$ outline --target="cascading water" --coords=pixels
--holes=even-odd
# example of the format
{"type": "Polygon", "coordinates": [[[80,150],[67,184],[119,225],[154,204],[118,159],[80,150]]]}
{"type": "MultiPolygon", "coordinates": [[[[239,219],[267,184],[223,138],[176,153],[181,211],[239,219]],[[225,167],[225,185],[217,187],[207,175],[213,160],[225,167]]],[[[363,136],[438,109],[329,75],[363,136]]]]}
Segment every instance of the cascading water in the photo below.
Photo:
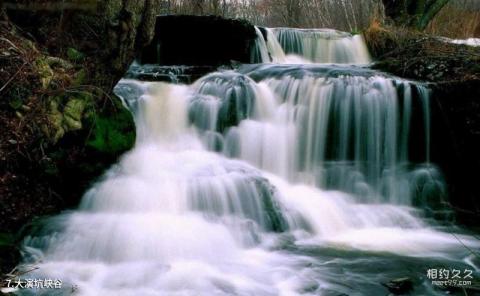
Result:
{"type": "MultiPolygon", "coordinates": [[[[338,189],[354,194],[366,202],[374,201],[411,205],[414,199],[412,192],[427,184],[420,185],[414,175],[424,170],[423,178],[431,178],[428,182],[431,190],[443,191],[443,185],[438,179],[439,173],[431,166],[414,169],[408,161],[412,96],[416,95],[421,107],[415,114],[428,126],[428,92],[424,86],[378,76],[372,71],[357,69],[357,76],[345,75],[350,68],[309,66],[300,69],[296,66],[262,66],[254,68],[246,66],[238,70],[258,80],[258,84],[246,75],[238,73],[214,73],[199,80],[194,86],[201,95],[194,100],[193,122],[212,117],[208,113],[213,113],[215,120],[210,120],[208,127],[200,123],[200,128],[208,131],[207,136],[210,141],[207,146],[219,149],[227,156],[245,159],[255,166],[269,171],[294,182],[309,182],[322,188],[338,189]],[[228,125],[234,125],[224,135],[220,134],[228,125]]],[[[415,150],[423,150],[424,160],[428,162],[428,144],[417,143],[415,150]]],[[[428,132],[423,137],[428,140],[428,132]]]]}
{"type": "Polygon", "coordinates": [[[353,35],[349,33],[328,29],[304,29],[282,28],[264,28],[265,36],[258,27],[257,29],[257,38],[256,45],[253,49],[252,62],[267,62],[296,64],[317,63],[365,64],[370,63],[370,56],[362,35],[353,35]]]}
{"type": "MultiPolygon", "coordinates": [[[[409,276],[424,280],[426,269],[440,265],[478,270],[469,250],[478,250],[480,244],[468,235],[448,233],[459,230],[438,226],[426,217],[438,211],[445,190],[441,175],[429,161],[429,93],[425,86],[359,67],[323,65],[269,65],[245,65],[236,70],[212,73],[187,86],[160,82],[143,82],[133,79],[124,79],[115,87],[115,92],[134,114],[137,127],[137,144],[86,193],[79,209],[51,219],[40,229],[25,240],[25,266],[32,263],[39,268],[28,276],[60,278],[76,287],[75,295],[338,295],[384,295],[388,292],[380,284],[399,275],[408,267],[409,276]],[[411,163],[413,153],[420,163],[411,163]]],[[[278,45],[270,39],[263,43],[263,58],[277,50],[275,63],[289,59],[281,56],[278,45]]],[[[422,295],[442,294],[425,281],[415,290],[422,295]]],[[[19,294],[28,293],[49,295],[50,291],[21,290],[19,294]]],[[[69,294],[71,289],[67,287],[59,293],[69,294]]],[[[317,54],[307,54],[314,62],[317,54]]]]}

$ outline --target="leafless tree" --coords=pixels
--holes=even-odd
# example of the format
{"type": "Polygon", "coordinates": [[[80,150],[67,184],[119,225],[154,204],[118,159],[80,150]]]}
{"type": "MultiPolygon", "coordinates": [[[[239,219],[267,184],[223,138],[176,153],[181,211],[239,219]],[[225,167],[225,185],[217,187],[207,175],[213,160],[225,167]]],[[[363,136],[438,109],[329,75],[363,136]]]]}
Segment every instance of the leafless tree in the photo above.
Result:
{"type": "Polygon", "coordinates": [[[165,13],[188,14],[207,15],[205,14],[221,15],[227,17],[246,19],[257,25],[268,26],[313,27],[328,27],[342,30],[351,31],[360,30],[368,25],[373,17],[377,17],[383,14],[382,0],[305,0],[301,1],[295,0],[164,0],[166,9],[165,13]]]}

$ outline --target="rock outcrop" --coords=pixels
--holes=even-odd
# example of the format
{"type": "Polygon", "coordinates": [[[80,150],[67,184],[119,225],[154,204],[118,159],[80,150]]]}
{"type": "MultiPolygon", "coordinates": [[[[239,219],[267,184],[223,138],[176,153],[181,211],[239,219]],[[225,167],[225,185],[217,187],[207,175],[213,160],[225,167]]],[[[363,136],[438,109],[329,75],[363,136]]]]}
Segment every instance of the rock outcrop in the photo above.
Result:
{"type": "Polygon", "coordinates": [[[206,66],[212,66],[229,65],[232,60],[241,63],[250,63],[251,48],[255,42],[256,36],[255,30],[253,25],[246,21],[234,19],[226,19],[216,16],[169,15],[167,16],[160,16],[157,18],[155,34],[153,38],[153,42],[141,52],[141,62],[148,64],[173,65],[206,66]]]}

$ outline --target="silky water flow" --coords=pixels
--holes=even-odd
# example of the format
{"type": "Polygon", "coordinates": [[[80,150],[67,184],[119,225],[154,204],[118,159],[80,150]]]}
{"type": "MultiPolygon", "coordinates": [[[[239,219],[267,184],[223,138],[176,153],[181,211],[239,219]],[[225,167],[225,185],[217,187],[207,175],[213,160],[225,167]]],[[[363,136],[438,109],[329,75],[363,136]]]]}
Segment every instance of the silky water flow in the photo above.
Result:
{"type": "MultiPolygon", "coordinates": [[[[55,295],[78,295],[206,295],[272,296],[314,295],[387,295],[382,283],[399,276],[411,276],[417,284],[415,290],[420,295],[444,295],[425,280],[426,269],[447,266],[478,271],[472,251],[480,249],[478,241],[452,226],[445,226],[432,218],[447,211],[442,207],[446,186],[441,173],[430,161],[430,94],[425,85],[385,75],[357,64],[368,64],[370,57],[361,36],[330,30],[297,30],[285,28],[266,29],[266,40],[257,27],[258,40],[251,57],[262,63],[209,74],[190,85],[122,79],[114,91],[134,115],[137,131],[137,143],[86,192],[79,208],[49,219],[25,239],[23,268],[38,267],[24,278],[61,278],[64,286],[55,295]],[[421,161],[411,162],[411,152],[421,161]]],[[[51,290],[18,290],[19,295],[53,295],[51,290]]]]}

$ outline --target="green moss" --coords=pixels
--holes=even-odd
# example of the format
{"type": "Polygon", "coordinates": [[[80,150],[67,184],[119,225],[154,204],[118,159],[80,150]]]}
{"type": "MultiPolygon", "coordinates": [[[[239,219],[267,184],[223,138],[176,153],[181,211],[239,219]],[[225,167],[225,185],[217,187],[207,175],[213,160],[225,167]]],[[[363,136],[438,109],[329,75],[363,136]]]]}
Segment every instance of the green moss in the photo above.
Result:
{"type": "Polygon", "coordinates": [[[66,53],[69,60],[73,61],[74,62],[78,62],[82,61],[85,57],[85,55],[79,51],[73,48],[68,48],[66,53]]]}
{"type": "Polygon", "coordinates": [[[361,29],[357,28],[354,28],[351,32],[352,35],[358,35],[362,34],[362,33],[361,29]]]}
{"type": "Polygon", "coordinates": [[[45,57],[39,57],[34,63],[34,65],[40,79],[41,84],[43,89],[47,89],[49,86],[54,77],[54,73],[52,69],[50,67],[48,62],[45,57]]]}
{"type": "Polygon", "coordinates": [[[49,99],[49,109],[47,117],[48,119],[48,125],[44,127],[44,131],[52,142],[55,143],[64,135],[65,131],[63,127],[63,116],[59,109],[59,105],[61,101],[61,97],[54,97],[49,99]]]}
{"type": "Polygon", "coordinates": [[[115,154],[119,154],[132,148],[135,141],[135,127],[131,113],[122,106],[117,106],[116,110],[110,114],[100,114],[96,116],[92,133],[87,142],[87,146],[104,153],[115,154]]]}
{"type": "Polygon", "coordinates": [[[75,73],[74,78],[72,84],[72,86],[79,86],[84,84],[86,80],[86,76],[87,74],[85,70],[86,69],[82,69],[75,73]]]}

